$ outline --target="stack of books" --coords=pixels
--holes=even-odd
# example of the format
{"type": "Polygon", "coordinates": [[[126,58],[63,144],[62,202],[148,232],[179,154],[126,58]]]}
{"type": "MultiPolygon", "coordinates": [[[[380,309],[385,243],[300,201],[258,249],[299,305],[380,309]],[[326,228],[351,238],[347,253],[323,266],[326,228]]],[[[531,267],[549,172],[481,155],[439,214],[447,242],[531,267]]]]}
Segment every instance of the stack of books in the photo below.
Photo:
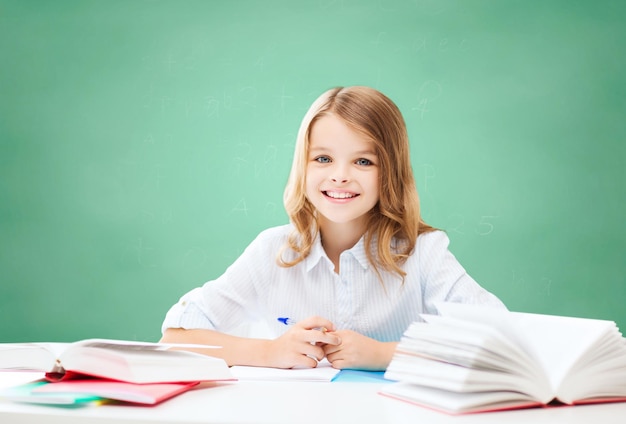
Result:
{"type": "Polygon", "coordinates": [[[592,403],[626,401],[626,342],[613,321],[515,312],[470,305],[445,303],[437,305],[440,315],[423,315],[424,322],[413,323],[406,331],[385,374],[386,378],[398,381],[383,388],[381,394],[451,414],[492,411],[550,405],[570,405],[592,403]]]}
{"type": "Polygon", "coordinates": [[[0,371],[38,371],[44,373],[44,378],[0,392],[0,399],[22,402],[61,405],[71,405],[101,403],[109,401],[127,402],[148,405],[154,405],[193,388],[202,382],[211,381],[230,381],[235,379],[225,361],[219,358],[179,349],[191,347],[209,349],[216,347],[137,342],[103,339],[90,339],[72,343],[0,343],[0,371]]]}

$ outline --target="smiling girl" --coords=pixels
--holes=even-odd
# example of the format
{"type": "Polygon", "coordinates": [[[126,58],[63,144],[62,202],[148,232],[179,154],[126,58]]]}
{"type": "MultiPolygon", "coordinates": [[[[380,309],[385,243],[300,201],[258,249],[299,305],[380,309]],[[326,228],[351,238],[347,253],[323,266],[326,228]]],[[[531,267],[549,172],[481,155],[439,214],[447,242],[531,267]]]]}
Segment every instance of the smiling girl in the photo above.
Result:
{"type": "Polygon", "coordinates": [[[429,226],[421,219],[417,192],[410,162],[408,135],[403,118],[395,103],[378,91],[369,87],[355,86],[328,90],[315,100],[303,119],[298,133],[291,171],[284,195],[284,202],[291,224],[264,230],[221,276],[186,294],[169,311],[163,324],[163,342],[206,344],[223,346],[204,353],[224,358],[229,365],[252,365],[284,368],[313,367],[325,356],[334,368],[385,370],[390,361],[397,343],[410,323],[420,320],[420,313],[436,313],[434,302],[443,301],[481,304],[504,309],[503,303],[472,280],[448,249],[449,240],[445,233],[429,226]],[[251,338],[234,335],[242,323],[264,321],[272,333],[272,338],[251,338]],[[297,322],[285,327],[285,316],[297,322]]]}

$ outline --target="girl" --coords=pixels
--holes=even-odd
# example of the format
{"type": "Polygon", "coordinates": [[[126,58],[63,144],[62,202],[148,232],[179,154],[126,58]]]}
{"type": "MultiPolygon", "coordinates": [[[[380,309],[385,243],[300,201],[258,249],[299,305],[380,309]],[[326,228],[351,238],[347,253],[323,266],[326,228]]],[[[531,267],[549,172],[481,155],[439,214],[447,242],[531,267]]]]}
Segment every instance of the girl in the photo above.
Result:
{"type": "Polygon", "coordinates": [[[335,369],[385,370],[405,329],[423,313],[436,313],[434,302],[445,301],[483,304],[503,308],[503,304],[471,278],[448,250],[449,241],[445,233],[434,229],[422,221],[410,158],[406,127],[399,109],[389,98],[372,88],[357,86],[327,90],[315,101],[306,114],[299,129],[291,171],[284,194],[284,202],[291,224],[263,231],[223,275],[186,294],[169,311],[163,324],[163,342],[204,344],[223,346],[203,352],[226,359],[228,365],[249,365],[284,368],[313,367],[325,356],[335,369]],[[266,340],[233,335],[240,323],[260,321],[267,323],[275,338],[266,340]]]}

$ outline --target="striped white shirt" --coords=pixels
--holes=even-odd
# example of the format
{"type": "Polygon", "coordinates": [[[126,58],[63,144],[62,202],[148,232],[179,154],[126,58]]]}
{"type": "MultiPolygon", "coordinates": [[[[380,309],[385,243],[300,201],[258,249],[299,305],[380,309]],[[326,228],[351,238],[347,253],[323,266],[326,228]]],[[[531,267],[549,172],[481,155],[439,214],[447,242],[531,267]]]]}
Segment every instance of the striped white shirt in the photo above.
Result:
{"type": "Polygon", "coordinates": [[[318,237],[309,256],[296,266],[285,268],[277,264],[276,257],[292,229],[291,224],[265,230],[251,243],[237,260],[218,278],[185,294],[167,313],[162,328],[211,329],[226,333],[235,333],[242,324],[262,321],[267,325],[268,337],[277,337],[286,331],[286,326],[278,321],[277,317],[288,317],[295,320],[317,315],[332,321],[337,329],[350,329],[380,341],[398,341],[410,323],[420,320],[419,313],[437,313],[433,302],[444,301],[480,304],[504,308],[502,302],[475,282],[448,249],[449,239],[443,231],[437,231],[420,235],[414,252],[401,267],[407,273],[403,285],[398,275],[382,270],[383,285],[367,259],[363,237],[353,248],[343,252],[340,257],[339,273],[335,273],[333,264],[326,254],[318,237]]]}

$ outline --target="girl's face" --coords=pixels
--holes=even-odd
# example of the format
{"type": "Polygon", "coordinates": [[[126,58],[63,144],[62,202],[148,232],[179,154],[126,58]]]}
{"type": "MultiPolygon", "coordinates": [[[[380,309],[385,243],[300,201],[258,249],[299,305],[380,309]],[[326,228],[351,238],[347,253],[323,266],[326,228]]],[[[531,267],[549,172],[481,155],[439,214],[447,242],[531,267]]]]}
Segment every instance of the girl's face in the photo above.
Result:
{"type": "Polygon", "coordinates": [[[356,224],[364,227],[367,213],[376,205],[379,199],[379,166],[373,143],[354,131],[335,115],[331,114],[322,117],[315,122],[310,130],[309,139],[309,151],[306,172],[306,195],[308,199],[324,219],[336,223],[356,224]]]}

